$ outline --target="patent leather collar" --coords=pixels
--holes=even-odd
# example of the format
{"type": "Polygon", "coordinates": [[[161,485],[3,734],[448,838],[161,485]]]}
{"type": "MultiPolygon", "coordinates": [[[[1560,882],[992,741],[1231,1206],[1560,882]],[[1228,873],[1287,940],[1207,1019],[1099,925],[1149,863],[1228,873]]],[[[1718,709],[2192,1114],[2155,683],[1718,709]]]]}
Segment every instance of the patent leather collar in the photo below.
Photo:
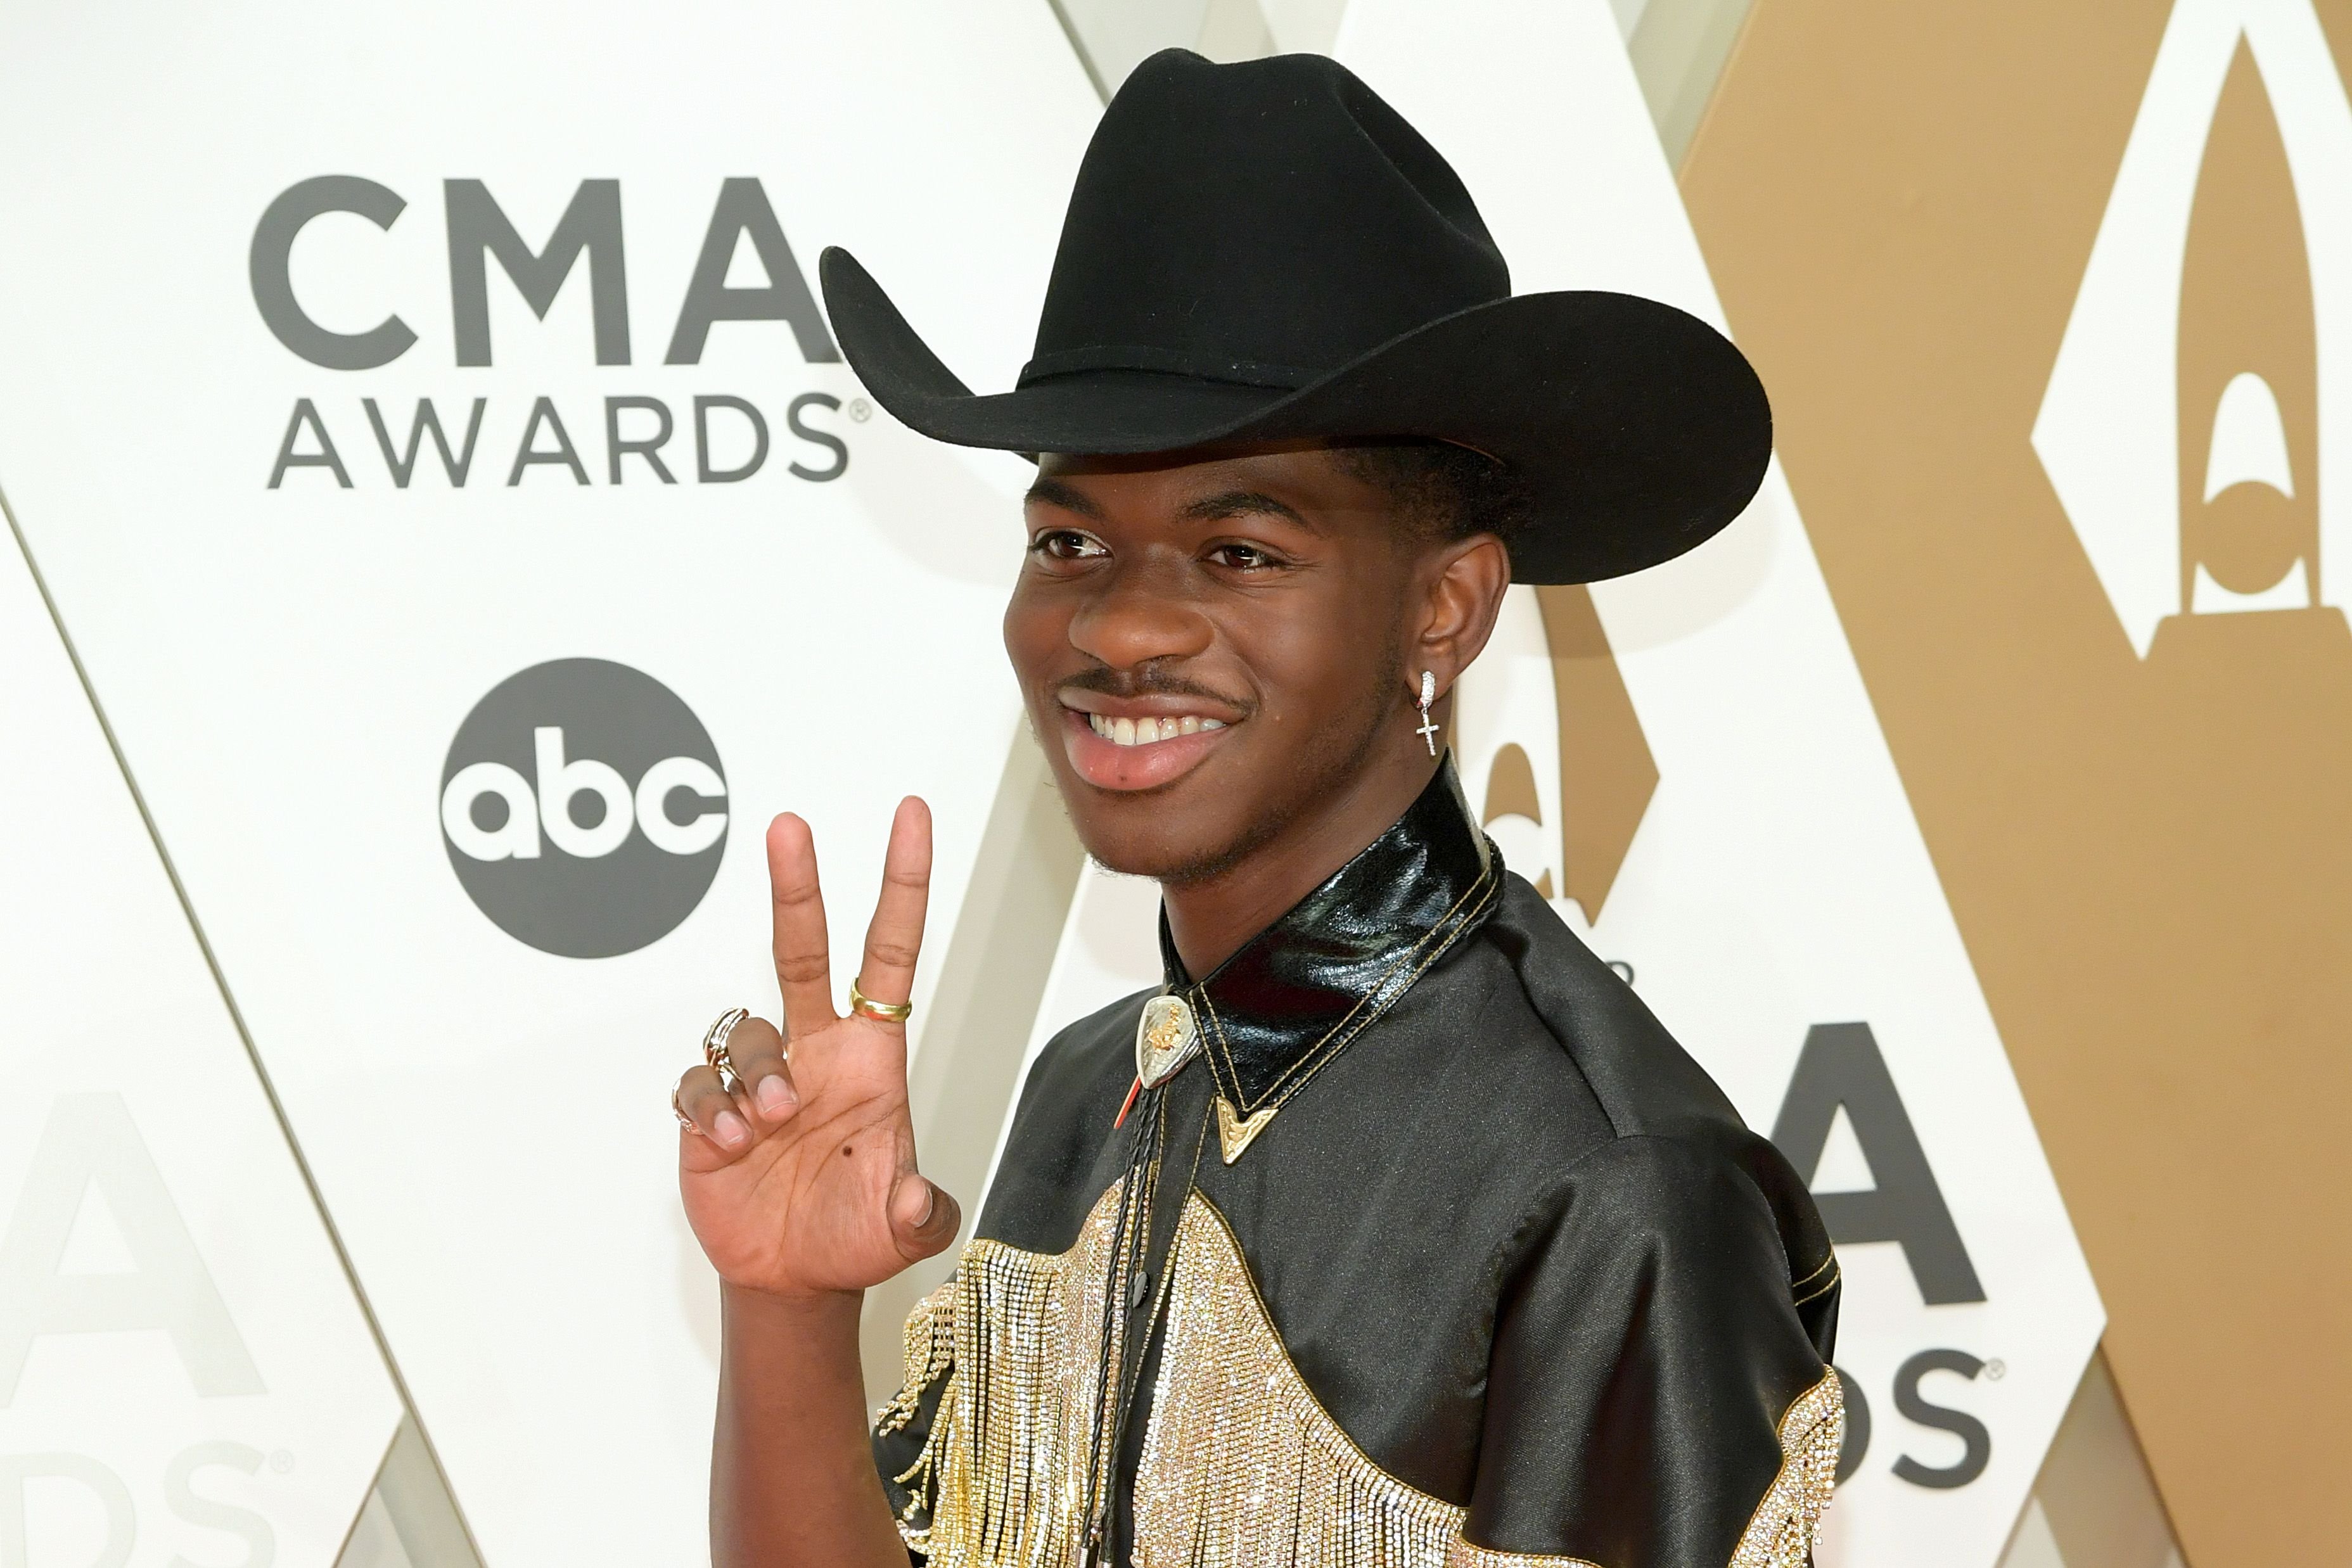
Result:
{"type": "MultiPolygon", "coordinates": [[[[1492,910],[1500,880],[1500,862],[1469,813],[1449,753],[1423,792],[1395,823],[1326,881],[1199,982],[1192,981],[1175,950],[1163,911],[1159,933],[1168,988],[1192,1006],[1221,1096],[1253,1124],[1241,1144],[1320,1068],[1388,1009],[1442,954],[1492,910]]],[[[1228,1134],[1228,1161],[1240,1153],[1228,1134]]]]}

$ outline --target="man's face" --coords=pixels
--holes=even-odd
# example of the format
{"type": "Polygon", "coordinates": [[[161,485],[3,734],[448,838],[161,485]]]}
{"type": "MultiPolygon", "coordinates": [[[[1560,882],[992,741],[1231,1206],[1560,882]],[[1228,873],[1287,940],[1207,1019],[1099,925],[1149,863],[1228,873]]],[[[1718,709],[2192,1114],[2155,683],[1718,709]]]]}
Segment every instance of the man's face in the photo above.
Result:
{"type": "Polygon", "coordinates": [[[1003,622],[1007,649],[1082,842],[1101,864],[1171,883],[1215,874],[1348,790],[1382,746],[1414,751],[1405,656],[1431,572],[1432,548],[1396,519],[1389,494],[1353,474],[1327,449],[1255,449],[1119,459],[1045,456],[1027,501],[1028,554],[1003,622]]]}

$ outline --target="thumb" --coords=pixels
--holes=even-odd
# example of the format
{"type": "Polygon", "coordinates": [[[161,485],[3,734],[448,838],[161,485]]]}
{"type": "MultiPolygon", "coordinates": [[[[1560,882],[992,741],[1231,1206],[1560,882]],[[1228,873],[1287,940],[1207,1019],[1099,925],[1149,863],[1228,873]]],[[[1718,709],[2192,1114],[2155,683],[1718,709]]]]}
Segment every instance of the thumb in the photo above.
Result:
{"type": "Polygon", "coordinates": [[[961,1208],[955,1199],[942,1189],[918,1174],[910,1172],[901,1177],[890,1197],[889,1214],[894,1244],[909,1262],[936,1255],[952,1241],[961,1229],[961,1208]]]}

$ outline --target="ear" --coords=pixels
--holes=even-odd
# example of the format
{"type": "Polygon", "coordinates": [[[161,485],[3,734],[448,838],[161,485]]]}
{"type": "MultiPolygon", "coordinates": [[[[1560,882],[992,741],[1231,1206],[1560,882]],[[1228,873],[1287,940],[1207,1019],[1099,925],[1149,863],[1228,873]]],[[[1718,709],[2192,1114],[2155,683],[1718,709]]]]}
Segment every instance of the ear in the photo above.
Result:
{"type": "Polygon", "coordinates": [[[1423,565],[1420,626],[1408,649],[1408,678],[1416,684],[1423,669],[1434,672],[1439,693],[1448,695],[1456,680],[1483,650],[1493,631],[1510,577],[1507,552],[1498,537],[1482,532],[1436,549],[1423,565]]]}

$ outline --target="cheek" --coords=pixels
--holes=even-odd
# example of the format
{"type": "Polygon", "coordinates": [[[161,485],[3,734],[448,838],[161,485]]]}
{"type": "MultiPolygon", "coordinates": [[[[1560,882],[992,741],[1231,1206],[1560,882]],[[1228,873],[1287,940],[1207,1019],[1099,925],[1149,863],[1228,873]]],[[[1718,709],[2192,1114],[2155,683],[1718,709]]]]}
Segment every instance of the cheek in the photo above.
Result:
{"type": "Polygon", "coordinates": [[[1025,582],[1016,588],[1008,603],[1002,625],[1004,647],[1018,680],[1026,688],[1042,673],[1055,646],[1066,646],[1066,613],[1058,612],[1050,597],[1034,592],[1025,582]]]}
{"type": "Polygon", "coordinates": [[[1316,605],[1294,604],[1282,612],[1234,629],[1233,642],[1254,674],[1268,715],[1278,716],[1292,734],[1352,730],[1360,726],[1364,712],[1382,700],[1381,686],[1391,660],[1389,646],[1393,617],[1381,612],[1381,600],[1367,597],[1381,585],[1350,584],[1348,591],[1319,597],[1316,605]]]}

